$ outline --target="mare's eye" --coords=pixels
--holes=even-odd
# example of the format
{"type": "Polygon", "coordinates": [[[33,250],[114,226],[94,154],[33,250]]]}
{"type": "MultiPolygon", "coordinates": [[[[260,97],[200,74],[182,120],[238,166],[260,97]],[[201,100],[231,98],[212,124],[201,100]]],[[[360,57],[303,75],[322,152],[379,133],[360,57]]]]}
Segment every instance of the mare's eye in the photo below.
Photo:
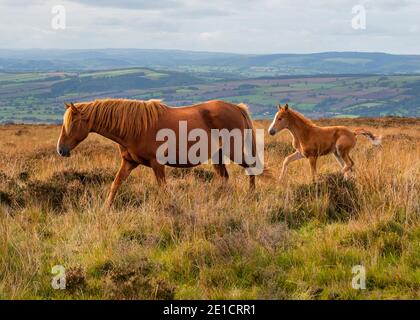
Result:
{"type": "Polygon", "coordinates": [[[278,121],[281,121],[283,119],[280,117],[279,116],[278,121]]]}

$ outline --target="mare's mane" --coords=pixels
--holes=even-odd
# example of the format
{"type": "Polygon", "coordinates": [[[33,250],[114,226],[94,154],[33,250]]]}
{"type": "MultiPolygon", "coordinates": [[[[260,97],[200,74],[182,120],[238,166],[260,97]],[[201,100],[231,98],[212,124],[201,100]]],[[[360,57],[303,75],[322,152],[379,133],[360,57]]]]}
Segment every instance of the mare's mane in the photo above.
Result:
{"type": "MultiPolygon", "coordinates": [[[[129,136],[139,136],[145,130],[153,126],[157,121],[160,113],[168,107],[159,100],[151,100],[145,101],[139,100],[117,99],[98,99],[90,102],[75,103],[74,105],[81,114],[83,119],[88,119],[90,126],[99,131],[103,130],[112,131],[117,131],[122,137],[129,136]]],[[[64,116],[64,127],[67,133],[71,130],[74,114],[69,107],[64,116]]]]}

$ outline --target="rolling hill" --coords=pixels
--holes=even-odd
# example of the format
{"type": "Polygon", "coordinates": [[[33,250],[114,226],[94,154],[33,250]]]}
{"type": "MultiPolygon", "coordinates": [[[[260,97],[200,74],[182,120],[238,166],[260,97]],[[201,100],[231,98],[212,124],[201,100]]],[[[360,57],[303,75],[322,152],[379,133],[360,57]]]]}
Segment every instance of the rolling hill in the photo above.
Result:
{"type": "Polygon", "coordinates": [[[291,75],[344,74],[383,74],[420,73],[420,55],[396,55],[381,53],[344,52],[331,52],[307,54],[280,54],[258,55],[185,51],[175,50],[118,49],[76,50],[42,49],[0,49],[0,70],[7,71],[73,71],[136,67],[162,68],[173,70],[185,70],[205,72],[217,72],[245,77],[291,75]]]}
{"type": "Polygon", "coordinates": [[[219,99],[237,103],[244,102],[248,104],[255,118],[271,118],[274,114],[278,103],[287,103],[311,118],[330,117],[372,117],[392,115],[420,117],[420,75],[338,75],[286,76],[230,79],[201,73],[161,70],[146,68],[125,68],[107,70],[72,72],[0,72],[0,123],[56,123],[61,121],[64,102],[75,101],[84,101],[108,97],[146,100],[154,98],[163,99],[168,105],[175,106],[188,105],[208,100],[219,99]]]}
{"type": "Polygon", "coordinates": [[[23,50],[11,49],[0,49],[0,123],[55,123],[61,120],[64,102],[89,100],[107,97],[141,99],[158,98],[173,106],[182,106],[213,99],[222,99],[236,103],[243,102],[249,104],[254,118],[269,118],[273,116],[276,104],[287,102],[311,118],[330,117],[377,117],[390,115],[420,117],[420,55],[395,55],[380,53],[334,52],[307,54],[286,54],[252,55],[171,50],[115,49],[82,50],[34,49],[23,50]]]}

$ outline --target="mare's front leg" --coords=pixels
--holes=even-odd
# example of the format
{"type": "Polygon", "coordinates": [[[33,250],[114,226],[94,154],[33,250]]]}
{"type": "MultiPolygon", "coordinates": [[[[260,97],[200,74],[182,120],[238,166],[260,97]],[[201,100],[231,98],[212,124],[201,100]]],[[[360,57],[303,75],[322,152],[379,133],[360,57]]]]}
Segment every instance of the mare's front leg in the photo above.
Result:
{"type": "Polygon", "coordinates": [[[150,165],[154,172],[157,182],[160,187],[166,185],[165,167],[166,166],[161,164],[155,159],[154,159],[150,161],[150,165]]]}
{"type": "Polygon", "coordinates": [[[114,200],[117,191],[120,186],[128,177],[133,169],[135,169],[138,165],[139,164],[125,159],[126,158],[122,158],[122,160],[120,168],[113,181],[109,195],[106,202],[106,206],[109,208],[112,204],[114,200]]]}

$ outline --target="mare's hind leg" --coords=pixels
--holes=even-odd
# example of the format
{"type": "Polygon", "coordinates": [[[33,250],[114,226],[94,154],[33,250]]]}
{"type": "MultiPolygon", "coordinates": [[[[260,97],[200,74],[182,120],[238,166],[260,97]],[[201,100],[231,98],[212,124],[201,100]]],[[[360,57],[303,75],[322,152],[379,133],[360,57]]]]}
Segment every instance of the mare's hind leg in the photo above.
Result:
{"type": "Polygon", "coordinates": [[[119,170],[113,181],[109,195],[107,199],[106,204],[107,207],[111,207],[113,201],[115,197],[117,191],[121,184],[127,179],[130,174],[132,170],[138,166],[138,163],[136,163],[129,161],[124,158],[122,158],[122,162],[119,170]]]}
{"type": "MultiPolygon", "coordinates": [[[[254,191],[255,189],[256,184],[255,181],[256,181],[255,179],[255,175],[249,174],[249,187],[250,191],[254,191]]],[[[246,169],[248,168],[252,168],[253,167],[247,164],[240,164],[240,166],[246,169]]]]}
{"type": "Polygon", "coordinates": [[[255,189],[256,184],[255,183],[256,179],[255,181],[255,175],[249,175],[249,187],[250,191],[254,191],[255,189]]]}
{"type": "Polygon", "coordinates": [[[226,181],[228,180],[229,176],[226,166],[223,162],[223,158],[222,151],[220,148],[217,153],[217,154],[214,155],[213,160],[218,160],[216,161],[218,162],[213,164],[213,168],[215,169],[216,173],[226,181]]]}
{"type": "MultiPolygon", "coordinates": [[[[231,145],[230,151],[229,155],[227,155],[232,162],[236,163],[245,169],[249,168],[253,168],[253,165],[248,165],[250,164],[245,163],[245,156],[246,155],[242,154],[242,163],[236,162],[235,159],[234,154],[235,156],[235,150],[233,145],[231,145]]],[[[228,177],[228,173],[226,169],[225,165],[223,162],[224,159],[223,154],[221,149],[220,148],[219,153],[216,157],[218,156],[219,158],[219,164],[214,164],[214,166],[217,172],[217,166],[219,166],[220,170],[226,171],[225,172],[225,176],[224,176],[227,181],[228,177]]],[[[255,175],[249,175],[249,187],[250,191],[254,191],[255,189],[255,175]]]]}
{"type": "Polygon", "coordinates": [[[229,176],[228,172],[226,168],[225,164],[213,164],[213,167],[218,175],[226,181],[228,180],[229,176]]]}

